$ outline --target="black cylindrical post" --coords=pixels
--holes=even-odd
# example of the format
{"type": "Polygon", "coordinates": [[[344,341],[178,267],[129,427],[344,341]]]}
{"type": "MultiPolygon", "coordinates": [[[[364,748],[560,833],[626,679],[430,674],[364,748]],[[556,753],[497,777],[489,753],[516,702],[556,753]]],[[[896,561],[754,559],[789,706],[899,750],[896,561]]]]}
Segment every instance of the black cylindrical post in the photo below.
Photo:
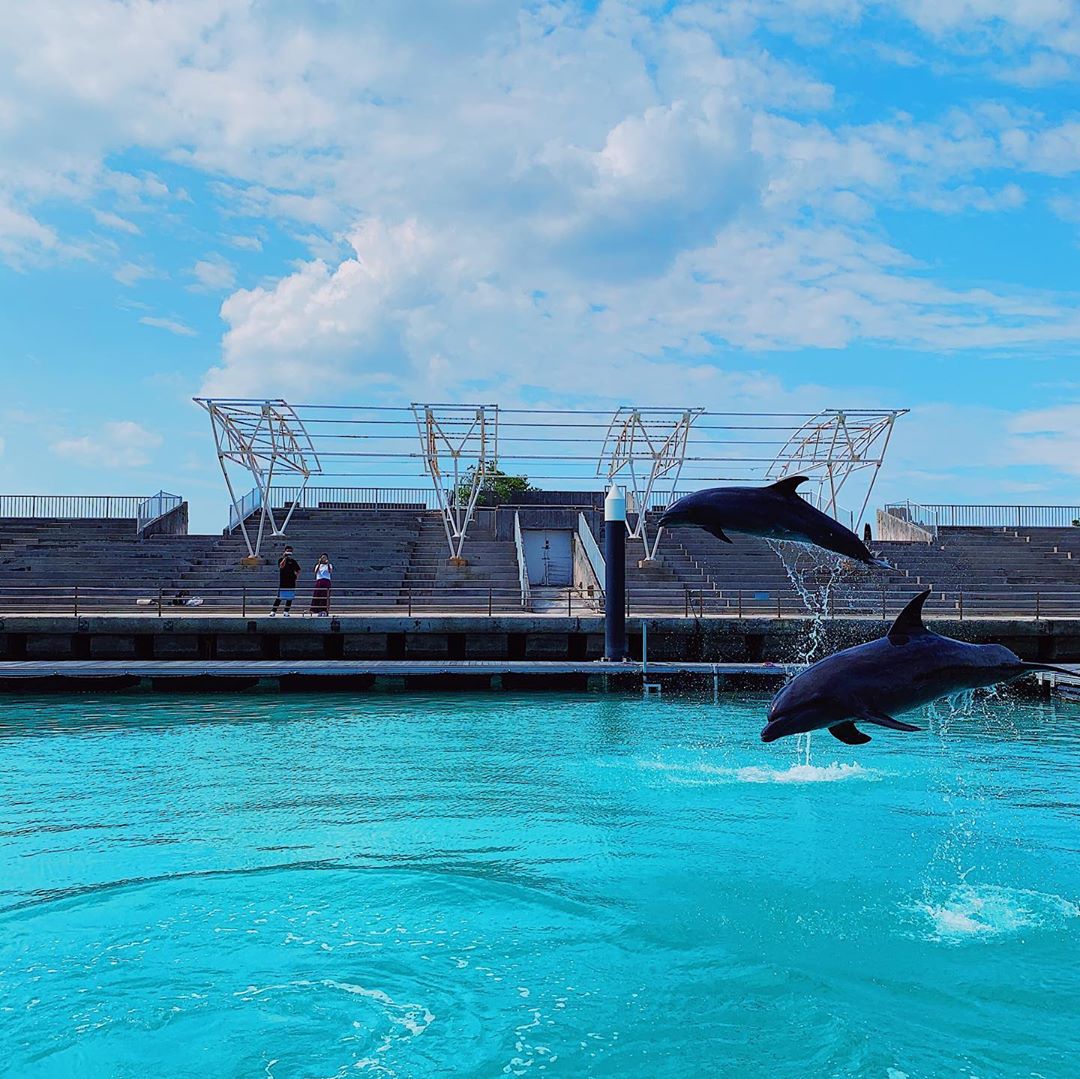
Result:
{"type": "Polygon", "coordinates": [[[605,659],[612,661],[622,661],[627,658],[625,623],[626,611],[625,568],[626,498],[622,488],[613,485],[606,496],[604,509],[605,523],[605,659]]]}

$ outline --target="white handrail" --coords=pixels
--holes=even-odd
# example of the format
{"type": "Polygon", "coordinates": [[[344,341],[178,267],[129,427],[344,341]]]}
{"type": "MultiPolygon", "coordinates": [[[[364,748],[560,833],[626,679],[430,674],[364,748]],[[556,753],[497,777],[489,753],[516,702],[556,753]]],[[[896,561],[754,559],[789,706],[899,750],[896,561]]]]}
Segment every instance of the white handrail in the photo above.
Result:
{"type": "Polygon", "coordinates": [[[602,593],[606,576],[606,563],[584,514],[579,513],[577,534],[585,553],[596,580],[597,586],[602,593]]]}
{"type": "Polygon", "coordinates": [[[519,513],[515,511],[514,518],[514,535],[516,555],[518,564],[521,599],[521,605],[523,609],[529,609],[531,602],[527,563],[524,548],[519,513]]]}

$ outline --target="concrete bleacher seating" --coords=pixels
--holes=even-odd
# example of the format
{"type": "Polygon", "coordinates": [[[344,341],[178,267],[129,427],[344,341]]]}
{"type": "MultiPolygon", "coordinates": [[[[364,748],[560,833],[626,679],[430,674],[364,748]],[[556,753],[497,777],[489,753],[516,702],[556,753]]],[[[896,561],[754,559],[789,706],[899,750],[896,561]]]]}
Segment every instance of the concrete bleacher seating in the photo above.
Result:
{"type": "MultiPolygon", "coordinates": [[[[945,613],[998,614],[1080,616],[1080,528],[1035,528],[1023,530],[980,528],[942,528],[933,543],[874,542],[871,548],[893,566],[888,570],[865,567],[792,544],[784,545],[783,554],[819,604],[821,588],[829,584],[828,610],[838,614],[894,610],[904,595],[929,586],[935,591],[927,607],[945,613]]],[[[801,603],[790,576],[775,549],[762,539],[736,534],[728,545],[697,528],[668,529],[661,537],[653,567],[640,568],[643,551],[640,542],[628,541],[626,573],[632,608],[683,611],[766,613],[780,601],[786,610],[801,603]]],[[[655,535],[655,515],[649,515],[649,535],[655,535]]]]}
{"type": "MultiPolygon", "coordinates": [[[[278,584],[277,563],[286,544],[292,546],[301,568],[295,610],[306,610],[310,600],[316,559],[325,551],[334,565],[333,602],[354,607],[383,607],[396,605],[414,541],[420,528],[418,511],[401,510],[299,509],[293,514],[285,537],[264,536],[261,549],[265,564],[253,567],[240,564],[246,550],[239,530],[226,538],[233,550],[229,558],[218,560],[223,544],[217,546],[214,557],[187,569],[178,577],[178,586],[203,597],[218,593],[237,595],[243,589],[256,614],[274,598],[278,584]]],[[[257,521],[247,522],[253,539],[257,521]]]]}
{"type": "MultiPolygon", "coordinates": [[[[452,566],[440,514],[419,508],[387,509],[340,506],[296,510],[285,537],[263,537],[264,565],[251,567],[240,564],[247,550],[239,530],[226,535],[136,536],[133,520],[0,519],[0,602],[4,609],[70,609],[73,590],[79,586],[79,610],[128,609],[140,598],[169,605],[178,592],[203,597],[205,606],[265,613],[277,589],[277,560],[286,542],[294,547],[302,569],[295,610],[307,610],[315,560],[325,550],[335,565],[332,609],[501,612],[521,610],[516,549],[512,540],[497,539],[490,518],[482,516],[472,524],[463,552],[468,564],[452,566]]],[[[817,602],[827,582],[830,613],[877,614],[887,605],[890,611],[920,587],[933,587],[930,610],[945,613],[1080,616],[1080,527],[1027,529],[941,528],[931,543],[888,541],[870,545],[894,567],[883,571],[845,562],[790,544],[784,558],[795,567],[817,602]]],[[[653,565],[641,569],[642,542],[627,540],[627,584],[632,612],[735,614],[797,613],[804,606],[775,550],[766,542],[739,534],[727,545],[696,528],[665,531],[653,565]]],[[[557,596],[542,609],[564,613],[557,596]]]]}
{"type": "Polygon", "coordinates": [[[8,598],[23,595],[47,600],[51,595],[67,594],[75,585],[86,590],[88,596],[94,592],[119,591],[131,594],[132,602],[136,592],[156,595],[159,588],[173,588],[175,580],[186,567],[210,555],[219,537],[195,536],[156,536],[145,539],[137,538],[134,520],[98,519],[18,519],[0,521],[0,588],[8,598]]]}
{"type": "Polygon", "coordinates": [[[284,537],[264,536],[261,550],[264,565],[242,565],[247,549],[239,529],[225,536],[159,536],[137,539],[133,520],[0,520],[0,599],[6,606],[71,607],[74,586],[80,588],[80,609],[133,606],[140,597],[169,605],[178,594],[200,597],[210,607],[240,607],[256,614],[271,603],[278,586],[277,562],[285,545],[292,545],[302,568],[295,611],[308,609],[317,556],[326,551],[334,565],[332,606],[349,609],[502,610],[521,609],[515,544],[496,539],[486,521],[473,522],[466,545],[467,565],[449,565],[449,550],[440,515],[423,509],[340,508],[297,509],[284,537]]]}

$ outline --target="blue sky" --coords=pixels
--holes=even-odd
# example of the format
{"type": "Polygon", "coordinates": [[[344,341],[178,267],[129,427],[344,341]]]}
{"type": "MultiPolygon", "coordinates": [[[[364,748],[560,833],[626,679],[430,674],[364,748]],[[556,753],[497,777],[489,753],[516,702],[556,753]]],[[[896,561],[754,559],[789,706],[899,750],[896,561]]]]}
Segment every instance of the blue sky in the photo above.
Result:
{"type": "Polygon", "coordinates": [[[189,400],[197,393],[382,404],[467,398],[599,407],[629,403],[804,411],[826,406],[907,406],[879,493],[928,501],[1080,502],[1080,7],[1071,0],[895,0],[731,0],[725,3],[513,3],[508,0],[285,4],[228,0],[143,3],[45,0],[6,8],[0,19],[0,329],[6,391],[0,410],[0,489],[141,494],[163,487],[189,496],[200,528],[221,527],[225,500],[205,417],[189,400]]]}

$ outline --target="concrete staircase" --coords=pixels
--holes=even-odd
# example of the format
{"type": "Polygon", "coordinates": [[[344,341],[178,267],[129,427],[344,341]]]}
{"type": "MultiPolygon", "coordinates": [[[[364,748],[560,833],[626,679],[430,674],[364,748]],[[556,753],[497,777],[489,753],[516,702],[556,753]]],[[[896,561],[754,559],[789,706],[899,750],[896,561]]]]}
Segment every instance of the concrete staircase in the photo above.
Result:
{"type": "Polygon", "coordinates": [[[412,542],[407,569],[398,596],[398,602],[416,608],[433,608],[449,610],[466,607],[483,612],[490,603],[492,612],[522,610],[516,549],[512,541],[498,540],[491,529],[477,521],[471,525],[462,551],[468,565],[454,566],[449,563],[449,548],[441,516],[430,511],[421,517],[419,530],[412,542]]]}

